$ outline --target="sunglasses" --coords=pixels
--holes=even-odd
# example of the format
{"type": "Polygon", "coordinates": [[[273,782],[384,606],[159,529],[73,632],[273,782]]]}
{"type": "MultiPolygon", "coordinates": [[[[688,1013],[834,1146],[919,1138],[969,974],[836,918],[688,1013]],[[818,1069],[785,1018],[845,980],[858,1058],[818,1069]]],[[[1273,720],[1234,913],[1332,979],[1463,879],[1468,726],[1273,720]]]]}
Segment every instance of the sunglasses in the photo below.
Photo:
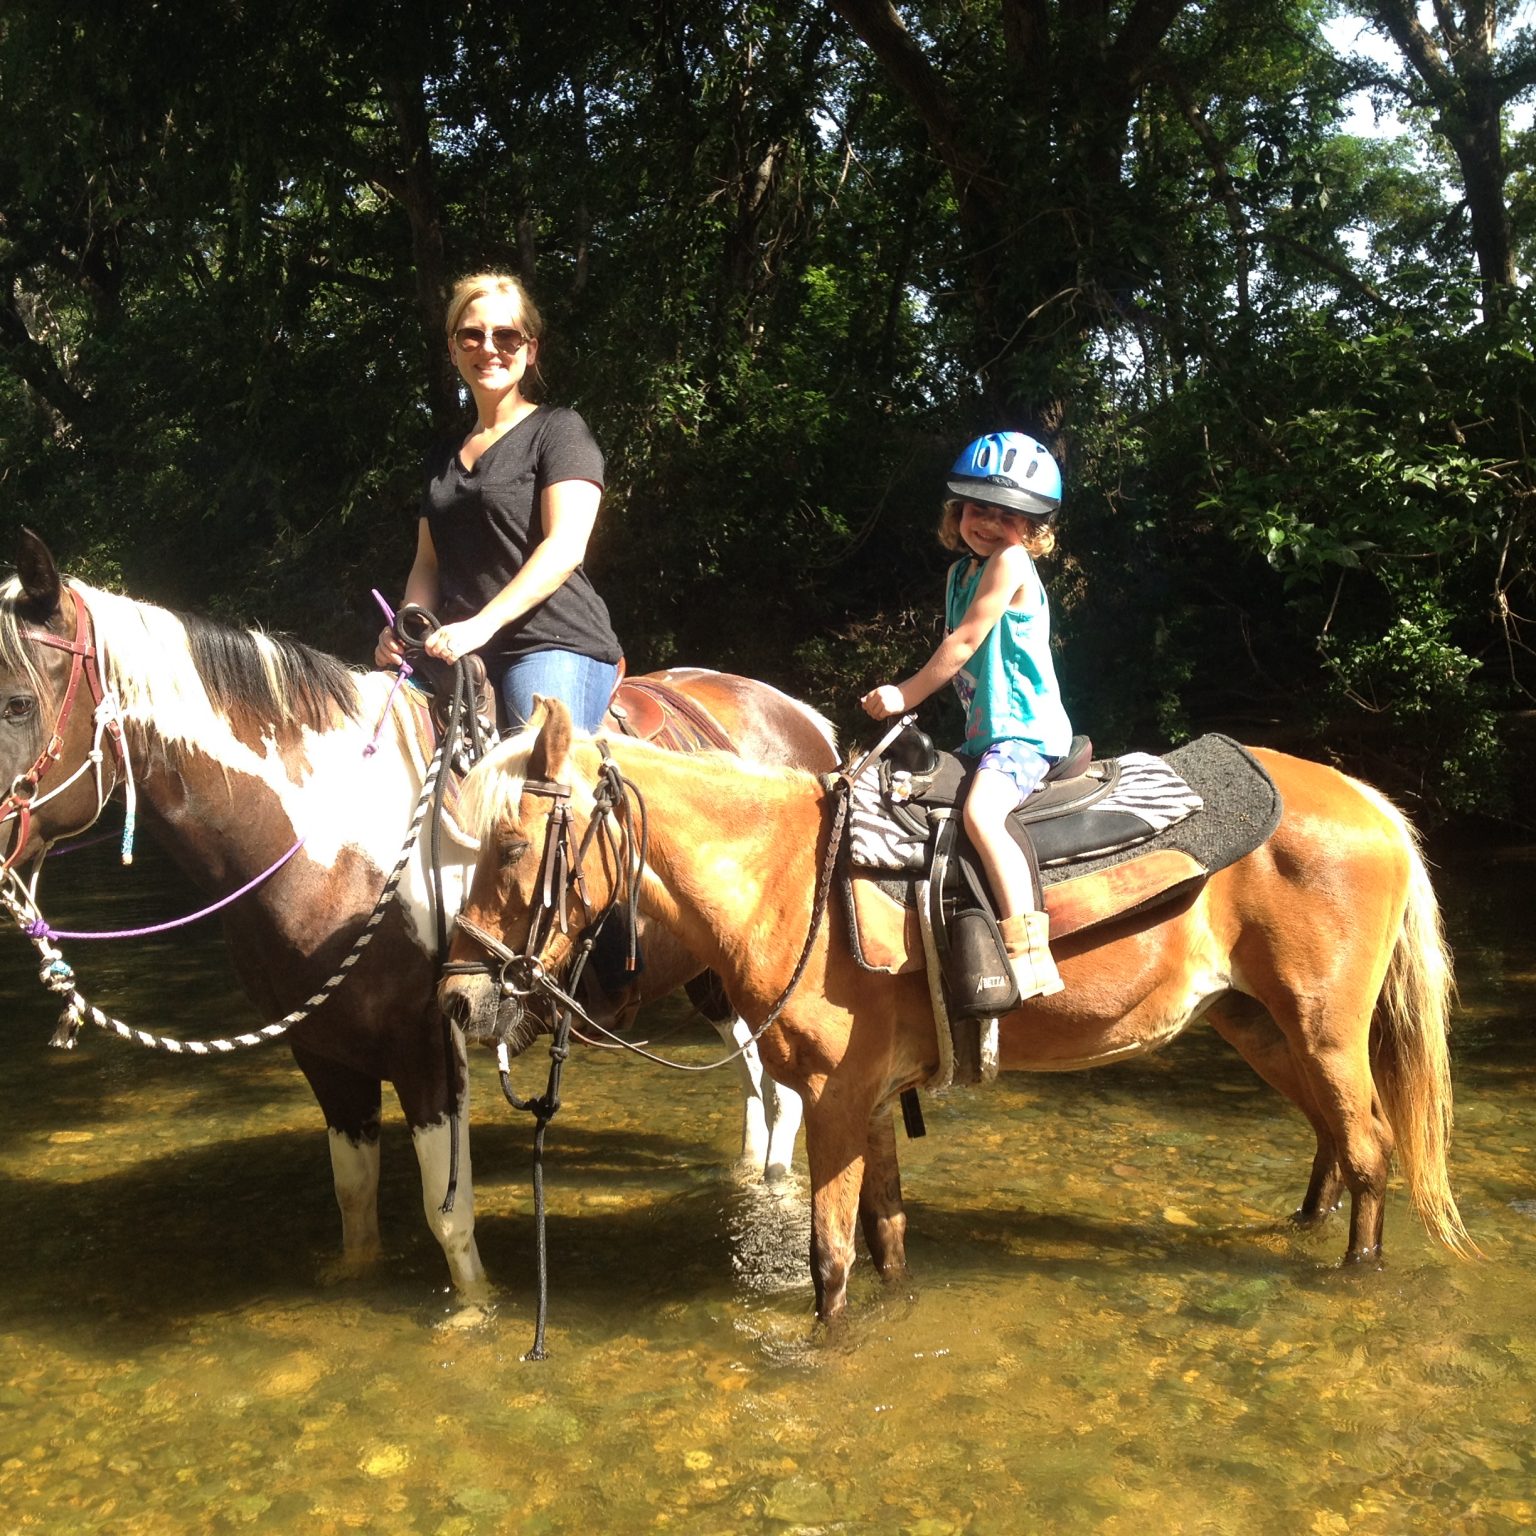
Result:
{"type": "Polygon", "coordinates": [[[520,331],[512,327],[496,327],[489,334],[481,327],[462,327],[453,332],[453,340],[463,350],[473,352],[489,345],[492,350],[505,353],[515,352],[527,344],[530,338],[520,331]]]}

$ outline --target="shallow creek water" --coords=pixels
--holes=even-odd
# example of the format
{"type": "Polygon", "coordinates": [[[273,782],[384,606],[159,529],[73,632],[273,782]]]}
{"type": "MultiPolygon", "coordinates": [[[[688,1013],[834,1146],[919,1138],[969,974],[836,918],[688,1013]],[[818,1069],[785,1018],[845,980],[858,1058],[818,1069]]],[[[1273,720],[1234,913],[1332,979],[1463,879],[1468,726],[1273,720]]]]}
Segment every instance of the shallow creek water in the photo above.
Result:
{"type": "MultiPolygon", "coordinates": [[[[1393,1182],[1384,1269],[1342,1271],[1343,1218],[1308,1236],[1284,1224],[1308,1178],[1310,1130],[1209,1031],[1198,1027],[1151,1062],[927,1099],[928,1137],[901,1144],[913,1278],[892,1291],[860,1271],[849,1326],[825,1340],[812,1327],[804,1183],[772,1193],[732,1173],[739,1109],[725,1074],[685,1076],[602,1054],[575,1057],[546,1151],[551,1253],[550,1359],[527,1363],[535,1297],[528,1123],[503,1106],[490,1057],[478,1059],[473,1133],[479,1235],[498,1298],[490,1320],[459,1328],[440,1256],[422,1221],[416,1165],[398,1111],[387,1099],[382,1210],[388,1254],[365,1278],[335,1273],[338,1226],[319,1111],[282,1047],[209,1062],[152,1056],[89,1028],[73,1054],[46,1048],[54,1016],[21,936],[0,940],[6,1060],[0,1087],[0,1531],[420,1533],[892,1531],[925,1536],[964,1532],[1519,1532],[1536,1525],[1536,944],[1536,850],[1463,853],[1437,876],[1458,957],[1456,1189],[1486,1262],[1463,1263],[1431,1245],[1393,1182]]],[[[210,1036],[256,1021],[232,982],[215,935],[65,948],[91,1001],[141,1027],[210,1036]]],[[[113,926],[186,908],[180,883],[148,856],[129,873],[88,852],[49,872],[50,917],[61,926],[113,926]]],[[[713,1035],[685,1023],[674,1049],[694,1062],[720,1054],[713,1035]]],[[[522,1091],[542,1084],[543,1055],[523,1064],[522,1091]]]]}

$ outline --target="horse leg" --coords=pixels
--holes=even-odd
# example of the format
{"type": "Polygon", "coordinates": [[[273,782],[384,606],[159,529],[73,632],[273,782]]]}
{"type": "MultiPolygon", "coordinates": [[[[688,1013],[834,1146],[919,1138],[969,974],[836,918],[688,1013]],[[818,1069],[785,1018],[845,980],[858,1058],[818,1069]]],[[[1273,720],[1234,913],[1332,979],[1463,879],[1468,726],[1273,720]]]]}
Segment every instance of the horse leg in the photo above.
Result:
{"type": "MultiPolygon", "coordinates": [[[[810,1260],[818,1319],[827,1323],[846,1310],[848,1278],[855,1258],[855,1225],[861,1207],[866,1155],[871,1139],[871,1110],[867,1096],[862,1104],[851,1102],[852,1096],[824,1079],[808,1098],[805,1107],[807,1161],[811,1184],[810,1260]]],[[[885,1181],[885,1195],[873,1194],[869,1209],[879,1211],[889,1204],[889,1181],[885,1181]]],[[[884,1233],[877,1235],[877,1242],[884,1242],[884,1233]]]]}
{"type": "Polygon", "coordinates": [[[769,1139],[763,1177],[769,1182],[777,1182],[787,1178],[794,1162],[795,1148],[803,1117],[803,1106],[799,1095],[793,1090],[764,1073],[763,1078],[763,1092],[768,1105],[769,1139]]]}
{"type": "Polygon", "coordinates": [[[1311,1125],[1317,1140],[1309,1184],[1301,1206],[1291,1216],[1292,1223],[1305,1229],[1318,1225],[1339,1205],[1345,1185],[1331,1130],[1314,1103],[1288,1043],[1260,1004],[1239,994],[1232,994],[1206,1015],[1219,1036],[1231,1045],[1264,1081],[1294,1103],[1311,1125]]]}
{"type": "Polygon", "coordinates": [[[734,1059],[744,1098],[744,1108],[740,1166],[773,1183],[786,1177],[793,1162],[794,1147],[802,1116],[798,1094],[776,1083],[765,1071],[749,1026],[734,1013],[717,974],[707,971],[685,982],[685,991],[700,1013],[713,1024],[726,1046],[740,1051],[734,1059]]]}
{"type": "Polygon", "coordinates": [[[884,1280],[891,1281],[903,1278],[907,1272],[905,1249],[906,1219],[903,1203],[894,1122],[889,1104],[880,1104],[870,1118],[863,1173],[859,1196],[859,1220],[872,1260],[884,1280]]]}
{"type": "MultiPolygon", "coordinates": [[[[1351,1216],[1345,1263],[1370,1262],[1381,1256],[1386,1181],[1395,1140],[1375,1090],[1369,1057],[1368,1032],[1372,1006],[1363,1004],[1358,1028],[1347,1027],[1350,1011],[1333,1002],[1298,1000],[1292,1052],[1306,1091],[1328,1131],[1337,1153],[1343,1179],[1351,1194],[1351,1216]]],[[[1347,996],[1352,989],[1343,983],[1334,995],[1347,996]]]]}
{"type": "Polygon", "coordinates": [[[469,1138],[469,1092],[466,1047],[461,1031],[452,1027],[451,1071],[441,1027],[425,1031],[410,1072],[397,1071],[394,1085],[408,1122],[421,1173],[423,1205],[428,1225],[444,1252],[455,1289],[468,1301],[483,1301],[489,1291],[474,1235],[474,1199],[469,1138]]]}
{"type": "Polygon", "coordinates": [[[378,1079],[311,1055],[295,1045],[291,1053],[310,1084],[326,1120],[335,1195],[341,1213],[343,1262],[349,1267],[361,1267],[381,1253],[378,1207],[381,1084],[378,1079]]]}
{"type": "Polygon", "coordinates": [[[725,1045],[739,1052],[733,1060],[743,1097],[743,1120],[739,1164],[743,1172],[762,1173],[766,1166],[770,1141],[769,1079],[763,1069],[760,1055],[752,1042],[750,1028],[738,1016],[722,1020],[711,1020],[725,1045]]]}
{"type": "Polygon", "coordinates": [[[1358,1051],[1331,1049],[1317,1059],[1308,1072],[1326,1116],[1336,1121],[1342,1175],[1352,1195],[1350,1230],[1344,1262],[1367,1262],[1379,1259],[1382,1254],[1386,1181],[1395,1140],[1375,1091],[1368,1056],[1363,1040],[1358,1051]]]}

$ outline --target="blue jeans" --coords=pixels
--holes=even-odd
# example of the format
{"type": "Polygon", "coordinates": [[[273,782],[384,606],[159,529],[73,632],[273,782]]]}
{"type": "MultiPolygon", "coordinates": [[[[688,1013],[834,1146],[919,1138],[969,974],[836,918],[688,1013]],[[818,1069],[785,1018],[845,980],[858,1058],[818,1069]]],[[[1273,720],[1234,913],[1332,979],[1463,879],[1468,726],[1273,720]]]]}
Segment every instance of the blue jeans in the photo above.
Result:
{"type": "Polygon", "coordinates": [[[535,694],[561,699],[569,708],[576,728],[594,732],[601,723],[618,678],[618,667],[575,652],[545,649],[511,660],[498,677],[493,667],[491,675],[508,730],[518,730],[532,717],[535,694]]]}

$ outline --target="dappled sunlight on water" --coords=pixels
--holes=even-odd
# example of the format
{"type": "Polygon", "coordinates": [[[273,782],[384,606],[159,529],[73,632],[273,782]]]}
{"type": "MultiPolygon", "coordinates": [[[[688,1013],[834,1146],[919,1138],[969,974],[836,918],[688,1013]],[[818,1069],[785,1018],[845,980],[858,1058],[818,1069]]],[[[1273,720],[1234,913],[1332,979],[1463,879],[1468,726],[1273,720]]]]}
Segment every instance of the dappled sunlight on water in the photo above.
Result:
{"type": "MultiPolygon", "coordinates": [[[[527,1363],[535,1301],[529,1126],[503,1106],[489,1057],[477,1061],[474,1155],[481,1250],[497,1288],[488,1318],[460,1314],[422,1217],[415,1162],[398,1112],[386,1115],[382,1212],[387,1254],[364,1276],[336,1275],[337,1223],[320,1114],[282,1048],[215,1063],[162,1059],[91,1032],[71,1056],[45,1049],[53,1020],[19,936],[3,943],[8,1068],[0,1079],[0,1220],[9,1239],[0,1288],[0,1529],[25,1531],[554,1532],[590,1531],[1215,1532],[1518,1532],[1536,1523],[1536,1112],[1531,1103],[1536,965],[1528,858],[1478,858],[1493,888],[1441,874],[1462,979],[1453,1173],[1466,1220],[1488,1260],[1459,1262],[1430,1243],[1393,1182],[1384,1269],[1341,1269],[1345,1221],[1303,1235],[1283,1220],[1304,1192],[1313,1144],[1306,1125],[1205,1029],[1144,1064],[1074,1076],[1025,1079],[925,1102],[928,1137],[901,1145],[913,1278],[889,1289],[860,1268],[849,1323],[827,1336],[812,1324],[804,1182],[765,1190],[730,1171],[740,1135],[732,1086],[601,1054],[574,1057],[547,1147],[551,1291],[548,1361],[527,1363]]],[[[102,959],[73,952],[87,996],[136,1023],[207,1035],[248,1019],[210,940],[102,959]]],[[[720,1054],[711,1035],[685,1029],[678,1053],[697,1062],[720,1054]]],[[[543,1075],[532,1057],[519,1068],[523,1092],[543,1075]]]]}

